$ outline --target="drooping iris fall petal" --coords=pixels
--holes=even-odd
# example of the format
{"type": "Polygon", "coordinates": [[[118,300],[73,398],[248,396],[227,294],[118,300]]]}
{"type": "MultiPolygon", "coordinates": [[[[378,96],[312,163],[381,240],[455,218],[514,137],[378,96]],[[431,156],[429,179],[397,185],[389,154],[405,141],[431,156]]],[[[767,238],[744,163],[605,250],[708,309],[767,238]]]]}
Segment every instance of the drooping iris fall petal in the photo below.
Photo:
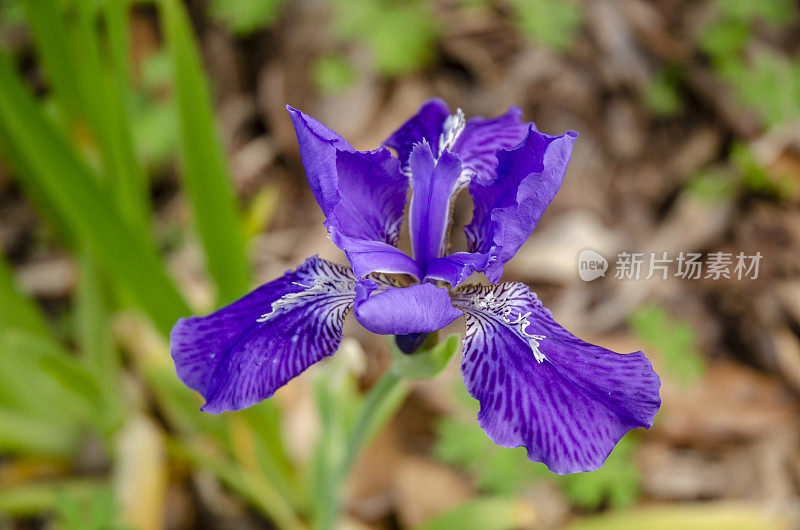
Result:
{"type": "Polygon", "coordinates": [[[464,310],[466,317],[466,333],[463,343],[462,377],[471,395],[480,402],[479,424],[494,442],[504,447],[526,447],[530,460],[543,462],[555,473],[564,474],[598,469],[624,434],[635,427],[650,427],[660,404],[660,381],[647,358],[640,352],[621,354],[581,341],[562,328],[523,283],[505,283],[491,286],[469,285],[453,293],[454,304],[464,310]]]}
{"type": "Polygon", "coordinates": [[[301,266],[262,286],[235,302],[205,317],[192,317],[179,320],[170,334],[170,352],[175,364],[177,375],[186,385],[203,395],[206,400],[203,410],[214,413],[245,408],[273,395],[277,389],[318,361],[335,353],[341,341],[344,318],[353,305],[356,280],[349,269],[315,257],[306,260],[301,266]]]}

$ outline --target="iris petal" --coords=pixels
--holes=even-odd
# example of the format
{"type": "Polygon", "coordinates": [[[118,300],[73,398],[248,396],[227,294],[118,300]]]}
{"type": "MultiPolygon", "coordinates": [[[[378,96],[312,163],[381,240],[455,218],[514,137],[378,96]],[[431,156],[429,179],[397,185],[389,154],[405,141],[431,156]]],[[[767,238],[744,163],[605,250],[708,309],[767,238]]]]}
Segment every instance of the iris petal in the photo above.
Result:
{"type": "Polygon", "coordinates": [[[504,447],[525,447],[531,460],[545,463],[553,472],[561,474],[595,470],[601,466],[616,444],[628,430],[638,427],[649,428],[660,405],[659,379],[642,351],[624,355],[579,340],[555,322],[551,314],[523,283],[506,283],[492,286],[469,285],[453,293],[453,303],[466,313],[466,333],[463,343],[462,377],[471,395],[480,402],[479,424],[494,442],[504,447]]]}
{"type": "Polygon", "coordinates": [[[496,151],[500,149],[510,149],[519,144],[525,137],[528,130],[529,124],[521,121],[522,110],[512,105],[505,114],[491,119],[476,117],[469,119],[464,130],[453,147],[453,151],[458,154],[465,167],[472,171],[476,179],[486,183],[495,178],[497,164],[496,151]]]}
{"type": "Polygon", "coordinates": [[[192,317],[179,320],[170,334],[170,352],[175,364],[178,377],[188,386],[202,394],[206,400],[203,410],[214,413],[245,408],[273,395],[277,389],[318,361],[335,353],[341,341],[344,316],[352,308],[356,280],[350,269],[313,256],[295,270],[257,289],[235,302],[205,317],[192,317]]]}
{"type": "Polygon", "coordinates": [[[442,329],[461,316],[462,312],[452,306],[448,297],[448,290],[427,283],[419,284],[408,287],[388,287],[384,290],[376,283],[370,280],[362,280],[357,284],[354,315],[364,328],[374,333],[388,335],[404,335],[414,333],[426,333],[442,329]]]}
{"type": "Polygon", "coordinates": [[[379,272],[393,274],[407,274],[416,279],[423,278],[423,272],[415,260],[407,255],[399,249],[389,244],[377,241],[362,240],[341,235],[334,229],[330,229],[331,240],[340,248],[346,248],[346,254],[351,264],[354,274],[358,277],[363,277],[372,272],[379,272]]]}
{"type": "Polygon", "coordinates": [[[407,168],[410,155],[415,144],[425,141],[432,146],[438,146],[439,138],[442,132],[444,122],[450,112],[446,104],[440,99],[431,99],[424,103],[419,109],[416,114],[395,131],[384,143],[385,146],[395,149],[403,168],[407,168]]]}
{"type": "Polygon", "coordinates": [[[436,161],[427,141],[423,142],[415,146],[410,156],[409,162],[412,173],[412,196],[409,214],[409,230],[415,259],[423,269],[434,259],[441,257],[444,251],[446,234],[450,221],[451,202],[457,188],[461,172],[461,163],[455,155],[447,151],[436,161]]]}
{"type": "Polygon", "coordinates": [[[561,185],[577,134],[572,131],[559,136],[552,136],[541,133],[531,123],[527,136],[515,149],[497,151],[498,164],[496,178],[490,182],[483,182],[473,178],[469,188],[474,204],[473,220],[465,228],[469,251],[490,254],[494,257],[484,272],[493,283],[499,282],[505,262],[510,260],[530,235],[547,207],[553,199],[561,185]]]}
{"type": "Polygon", "coordinates": [[[491,252],[481,253],[459,252],[432,260],[427,266],[425,272],[425,279],[439,280],[443,280],[449,283],[453,287],[457,287],[463,282],[468,279],[473,272],[484,270],[490,262],[491,257],[491,252]]]}
{"type": "MultiPolygon", "coordinates": [[[[494,178],[497,161],[494,153],[499,149],[508,149],[515,146],[525,138],[529,124],[521,121],[521,109],[511,106],[505,114],[489,119],[474,117],[467,120],[465,128],[459,135],[451,151],[459,156],[465,168],[470,169],[481,181],[490,181],[494,178]]],[[[404,169],[408,167],[409,158],[414,146],[423,141],[427,141],[429,145],[438,150],[440,137],[444,131],[445,121],[451,113],[447,105],[440,99],[431,99],[423,104],[415,115],[394,132],[384,143],[387,147],[395,148],[404,169]]],[[[437,157],[442,154],[436,151],[433,155],[437,157]]]]}
{"type": "Polygon", "coordinates": [[[338,177],[335,165],[335,158],[338,151],[356,151],[343,137],[312,117],[287,105],[296,133],[301,157],[311,189],[326,216],[339,201],[338,186],[338,177]]]}
{"type": "MultiPolygon", "coordinates": [[[[368,266],[374,266],[381,263],[379,257],[372,259],[364,255],[369,246],[363,243],[377,243],[376,247],[383,253],[403,254],[399,251],[385,251],[386,246],[395,247],[398,241],[408,187],[408,179],[400,170],[399,161],[385,148],[363,152],[357,151],[339,135],[311,117],[291,107],[287,107],[293,120],[298,139],[302,161],[312,190],[326,217],[325,225],[332,239],[350,258],[352,254],[357,254],[361,260],[353,260],[352,264],[359,277],[372,271],[389,272],[380,267],[366,271],[368,266]]],[[[401,271],[414,275],[416,267],[401,271]]]]}

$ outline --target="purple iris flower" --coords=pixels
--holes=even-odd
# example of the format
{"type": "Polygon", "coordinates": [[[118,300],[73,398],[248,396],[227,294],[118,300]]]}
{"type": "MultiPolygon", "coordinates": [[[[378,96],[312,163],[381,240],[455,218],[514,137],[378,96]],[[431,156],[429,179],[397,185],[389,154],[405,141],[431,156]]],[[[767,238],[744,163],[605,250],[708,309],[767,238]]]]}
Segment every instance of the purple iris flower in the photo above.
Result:
{"type": "Polygon", "coordinates": [[[413,350],[415,337],[444,328],[463,314],[466,318],[461,373],[470,394],[480,402],[479,424],[494,442],[504,447],[526,447],[530,460],[543,462],[554,472],[561,474],[599,469],[620,438],[631,428],[650,427],[660,404],[660,380],[642,351],[624,355],[581,341],[560,326],[527,286],[518,282],[498,283],[505,265],[526,240],[560,187],[577,133],[550,136],[520,119],[521,111],[514,107],[495,119],[465,119],[460,110],[452,115],[442,100],[430,100],[375,151],[356,151],[343,137],[311,117],[289,106],[309,184],[326,217],[325,226],[332,241],[347,254],[350,268],[312,256],[296,269],[208,316],[181,319],[170,333],[171,353],[180,379],[207,399],[202,410],[214,413],[245,408],[273,395],[276,390],[316,362],[335,353],[341,341],[344,318],[351,309],[360,324],[374,333],[401,336],[400,345],[413,350]],[[475,207],[472,220],[465,228],[468,251],[447,254],[447,235],[454,196],[467,188],[475,207]],[[397,248],[409,188],[412,192],[408,212],[413,258],[397,248]],[[474,271],[482,271],[494,285],[462,284],[474,271]]]}

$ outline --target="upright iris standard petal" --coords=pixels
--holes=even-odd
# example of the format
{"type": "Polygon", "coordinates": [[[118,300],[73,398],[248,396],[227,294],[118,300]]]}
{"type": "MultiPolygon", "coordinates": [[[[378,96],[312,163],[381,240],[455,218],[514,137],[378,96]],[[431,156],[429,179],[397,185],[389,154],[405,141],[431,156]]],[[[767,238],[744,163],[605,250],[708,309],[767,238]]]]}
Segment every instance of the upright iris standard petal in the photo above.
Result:
{"type": "Polygon", "coordinates": [[[499,281],[505,263],[510,260],[529,236],[560,187],[578,133],[571,131],[560,136],[552,136],[541,133],[531,124],[527,135],[522,143],[512,149],[498,151],[497,177],[491,182],[483,182],[474,178],[469,188],[474,204],[473,220],[465,228],[469,251],[482,253],[491,252],[494,258],[485,271],[486,276],[494,283],[499,281]]]}
{"type": "Polygon", "coordinates": [[[473,272],[483,270],[488,264],[492,254],[488,252],[480,253],[461,252],[444,256],[447,244],[446,237],[451,218],[452,202],[462,183],[463,168],[457,156],[446,150],[436,160],[427,141],[423,141],[414,147],[409,158],[409,167],[411,171],[412,200],[409,210],[409,228],[414,256],[426,279],[447,281],[454,287],[466,280],[473,272]]]}
{"type": "Polygon", "coordinates": [[[336,351],[341,341],[344,318],[353,305],[356,280],[350,269],[313,256],[294,271],[260,287],[239,300],[205,317],[192,317],[179,320],[170,334],[170,349],[178,376],[186,385],[202,394],[206,400],[203,410],[214,413],[245,408],[273,395],[276,390],[313,364],[336,351]]]}
{"type": "Polygon", "coordinates": [[[347,254],[356,275],[361,277],[371,272],[404,273],[420,278],[420,271],[417,264],[396,247],[400,232],[408,185],[408,178],[400,172],[398,160],[385,148],[371,153],[339,151],[336,158],[340,200],[327,216],[326,226],[333,241],[347,254]]]}
{"type": "Polygon", "coordinates": [[[301,157],[312,192],[326,216],[339,201],[338,186],[338,177],[335,164],[337,151],[344,151],[355,152],[355,150],[343,137],[312,117],[287,105],[296,133],[301,157]]]}
{"type": "Polygon", "coordinates": [[[430,99],[419,108],[418,112],[398,129],[384,142],[385,146],[395,149],[405,171],[408,167],[408,161],[414,145],[425,140],[432,146],[438,146],[440,136],[443,130],[444,123],[450,112],[446,104],[440,99],[430,99]]]}
{"type": "Polygon", "coordinates": [[[525,137],[529,124],[521,121],[521,109],[511,106],[506,113],[496,118],[486,119],[479,117],[470,118],[465,125],[460,110],[453,115],[441,99],[432,99],[423,104],[415,115],[404,124],[384,142],[384,145],[395,149],[405,171],[409,168],[409,158],[415,144],[427,140],[437,158],[446,149],[458,155],[469,174],[484,182],[493,180],[497,163],[495,152],[499,149],[507,149],[515,146],[525,137]]]}
{"type": "Polygon", "coordinates": [[[354,238],[396,245],[399,236],[407,194],[408,180],[400,171],[398,161],[386,148],[373,152],[358,152],[338,151],[336,157],[336,171],[338,178],[338,192],[340,199],[330,211],[326,212],[328,225],[339,233],[354,238]]]}
{"type": "Polygon", "coordinates": [[[482,182],[489,182],[495,179],[497,162],[496,151],[500,149],[509,149],[519,144],[525,137],[528,130],[529,124],[521,121],[522,110],[512,105],[504,115],[491,119],[476,117],[468,120],[464,129],[453,147],[453,152],[457,153],[465,167],[473,174],[474,178],[482,182]]]}
{"type": "Polygon", "coordinates": [[[470,394],[480,402],[479,424],[494,442],[504,447],[525,447],[531,460],[543,462],[554,472],[561,474],[595,470],[601,466],[615,445],[628,430],[638,427],[649,428],[660,405],[660,380],[642,351],[624,355],[579,340],[556,323],[550,313],[523,283],[505,283],[491,286],[470,285],[455,291],[453,303],[464,310],[467,319],[463,350],[462,375],[470,394]]]}
{"type": "Polygon", "coordinates": [[[370,280],[361,280],[356,287],[354,315],[362,326],[373,333],[388,335],[404,335],[414,333],[426,333],[443,329],[463,314],[451,305],[447,290],[427,283],[413,285],[409,287],[382,286],[370,280]]]}
{"type": "Polygon", "coordinates": [[[441,257],[445,249],[446,234],[450,221],[451,202],[457,188],[461,172],[461,164],[458,158],[450,152],[446,152],[436,161],[426,140],[415,146],[409,158],[409,166],[411,170],[412,197],[409,212],[409,227],[411,243],[416,261],[424,269],[431,260],[441,257]]]}
{"type": "Polygon", "coordinates": [[[357,275],[362,276],[374,271],[387,272],[399,272],[418,275],[418,269],[395,246],[399,237],[409,180],[400,170],[400,163],[386,148],[365,152],[356,151],[340,136],[309,116],[288,106],[296,130],[303,164],[314,194],[326,217],[326,227],[332,240],[347,254],[357,275]],[[384,256],[390,257],[392,270],[370,268],[385,261],[379,258],[370,259],[369,246],[374,246],[384,256]],[[396,270],[399,263],[405,263],[404,271],[396,270]]]}

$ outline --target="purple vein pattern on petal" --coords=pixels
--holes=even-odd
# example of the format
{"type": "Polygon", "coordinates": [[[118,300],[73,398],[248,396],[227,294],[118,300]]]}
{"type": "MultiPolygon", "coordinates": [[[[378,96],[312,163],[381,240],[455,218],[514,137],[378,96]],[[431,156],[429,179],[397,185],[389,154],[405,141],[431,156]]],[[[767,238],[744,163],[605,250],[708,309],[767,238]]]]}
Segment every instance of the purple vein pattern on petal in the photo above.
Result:
{"type": "Polygon", "coordinates": [[[380,149],[373,152],[356,152],[338,151],[336,157],[336,166],[338,177],[338,191],[340,199],[331,211],[327,213],[327,225],[334,227],[338,232],[351,237],[371,241],[376,241],[396,245],[399,235],[408,187],[408,178],[400,172],[398,160],[392,156],[388,149],[380,149]]]}
{"type": "Polygon", "coordinates": [[[446,233],[450,222],[451,199],[456,191],[461,171],[461,164],[458,157],[446,150],[437,161],[426,140],[413,147],[409,160],[412,176],[411,180],[412,196],[409,212],[409,230],[415,259],[423,269],[433,259],[441,257],[444,250],[446,233]]]}
{"type": "Polygon", "coordinates": [[[459,155],[465,167],[473,172],[476,179],[482,182],[491,182],[495,177],[495,171],[497,164],[497,159],[495,154],[498,149],[509,149],[517,145],[524,139],[528,129],[528,124],[519,120],[522,112],[518,107],[511,106],[506,113],[496,118],[486,119],[479,117],[472,118],[467,121],[465,128],[453,147],[453,151],[459,155]]]}
{"type": "Polygon", "coordinates": [[[504,283],[490,286],[469,285],[453,293],[453,303],[464,310],[466,317],[466,333],[463,343],[462,377],[471,395],[480,402],[479,424],[494,442],[504,447],[526,447],[530,460],[544,462],[552,472],[562,474],[594,470],[600,468],[615,445],[628,430],[638,427],[649,428],[660,405],[660,379],[643,353],[620,354],[579,340],[555,322],[550,313],[523,283],[504,283]]]}
{"type": "Polygon", "coordinates": [[[448,297],[448,291],[428,283],[417,284],[409,287],[391,287],[381,290],[378,284],[368,279],[359,282],[356,287],[356,296],[354,310],[355,317],[364,328],[374,333],[386,335],[392,334],[397,335],[432,332],[446,327],[463,313],[452,306],[448,297]]]}
{"type": "Polygon", "coordinates": [[[347,253],[356,274],[362,276],[374,271],[401,272],[419,276],[418,268],[395,247],[399,237],[409,180],[400,170],[399,162],[386,148],[365,152],[356,151],[340,136],[309,116],[289,107],[296,131],[302,159],[312,190],[327,219],[325,225],[334,243],[347,253]],[[380,253],[391,258],[391,263],[369,254],[370,245],[365,242],[373,243],[380,253]],[[385,262],[391,271],[372,267],[385,262]],[[401,270],[396,270],[400,263],[406,266],[401,270]]]}
{"type": "Polygon", "coordinates": [[[331,263],[315,256],[306,260],[301,266],[262,286],[235,302],[205,317],[181,318],[173,328],[170,337],[170,350],[178,376],[186,385],[202,394],[207,401],[202,410],[214,413],[245,408],[273,395],[277,389],[318,361],[335,353],[341,341],[344,316],[352,308],[356,280],[349,268],[331,263]]]}
{"type": "Polygon", "coordinates": [[[577,134],[571,131],[559,136],[552,136],[541,133],[531,124],[525,140],[513,149],[498,151],[497,175],[494,181],[486,183],[473,179],[469,188],[474,204],[473,219],[465,228],[469,250],[473,252],[493,252],[494,259],[485,270],[486,276],[494,283],[499,281],[505,263],[510,260],[530,235],[547,207],[553,199],[561,185],[577,134]]]}
{"type": "Polygon", "coordinates": [[[438,145],[444,122],[450,113],[448,107],[441,99],[431,99],[423,104],[415,115],[394,132],[384,143],[385,146],[395,149],[403,168],[407,169],[409,157],[414,145],[425,139],[434,149],[438,145]]]}

